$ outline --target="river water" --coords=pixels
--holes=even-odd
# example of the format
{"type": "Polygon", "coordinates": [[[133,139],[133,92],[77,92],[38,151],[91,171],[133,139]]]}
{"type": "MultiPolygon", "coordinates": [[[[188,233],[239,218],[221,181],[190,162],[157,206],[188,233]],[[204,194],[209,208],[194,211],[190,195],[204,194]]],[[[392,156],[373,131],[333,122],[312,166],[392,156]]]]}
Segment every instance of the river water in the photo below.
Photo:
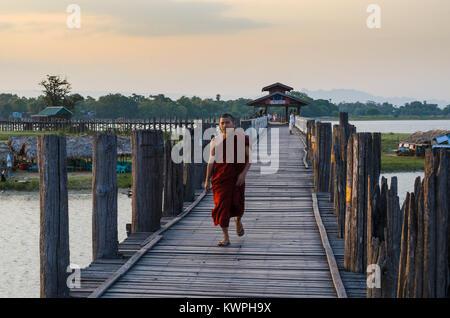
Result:
{"type": "MultiPolygon", "coordinates": [[[[0,194],[0,297],[39,297],[40,290],[39,233],[40,216],[39,203],[39,192],[26,193],[9,191],[0,194]]],[[[69,191],[69,229],[70,251],[70,263],[79,265],[81,269],[90,264],[92,257],[92,197],[90,191],[69,191]]],[[[119,190],[118,203],[118,238],[121,243],[126,237],[126,223],[131,223],[131,199],[126,195],[119,193],[126,190],[119,190]]]]}
{"type": "MultiPolygon", "coordinates": [[[[417,131],[425,131],[437,129],[446,130],[450,130],[450,120],[391,120],[369,121],[354,121],[350,120],[349,123],[355,125],[357,132],[380,132],[384,133],[388,132],[401,133],[413,133],[417,131]]],[[[335,121],[329,121],[333,124],[339,124],[339,122],[335,121]]]]}

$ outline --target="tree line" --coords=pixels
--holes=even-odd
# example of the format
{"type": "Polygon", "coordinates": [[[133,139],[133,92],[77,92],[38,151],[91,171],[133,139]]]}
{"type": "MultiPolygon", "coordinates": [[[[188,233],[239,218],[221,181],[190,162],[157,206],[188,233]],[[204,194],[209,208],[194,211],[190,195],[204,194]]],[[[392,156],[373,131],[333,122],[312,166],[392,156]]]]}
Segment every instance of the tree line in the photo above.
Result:
{"type": "MultiPolygon", "coordinates": [[[[223,101],[218,93],[215,99],[183,96],[177,99],[172,99],[162,94],[145,96],[136,94],[129,96],[118,94],[108,94],[97,99],[90,96],[84,97],[79,94],[71,94],[71,85],[66,80],[58,76],[47,75],[46,79],[39,83],[43,88],[43,96],[27,98],[18,96],[14,94],[0,94],[0,118],[10,118],[14,112],[21,113],[24,118],[36,114],[48,106],[63,106],[72,111],[74,119],[87,119],[91,118],[104,119],[116,119],[121,118],[132,119],[165,118],[200,118],[217,117],[224,113],[229,113],[239,118],[254,116],[254,107],[245,106],[251,99],[242,98],[223,101]]],[[[390,116],[394,117],[411,116],[433,116],[450,118],[450,104],[442,109],[437,106],[439,105],[416,101],[397,107],[389,103],[376,103],[371,101],[334,104],[328,100],[311,98],[306,93],[293,91],[289,93],[306,101],[310,104],[301,108],[301,115],[305,117],[319,117],[324,116],[337,117],[340,112],[346,112],[351,116],[390,116]]],[[[284,114],[284,108],[269,107],[269,113],[284,114]]]]}

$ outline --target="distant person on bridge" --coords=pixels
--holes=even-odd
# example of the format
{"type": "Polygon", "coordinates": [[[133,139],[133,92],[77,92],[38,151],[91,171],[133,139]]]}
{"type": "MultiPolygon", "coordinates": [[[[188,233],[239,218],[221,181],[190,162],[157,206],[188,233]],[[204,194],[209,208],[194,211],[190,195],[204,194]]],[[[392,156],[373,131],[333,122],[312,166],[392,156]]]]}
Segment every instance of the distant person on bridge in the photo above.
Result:
{"type": "Polygon", "coordinates": [[[289,132],[291,136],[293,134],[292,131],[295,124],[295,115],[294,111],[291,111],[289,119],[289,132]]]}
{"type": "Polygon", "coordinates": [[[210,190],[212,184],[213,195],[215,206],[211,214],[214,222],[214,226],[220,225],[222,229],[224,237],[217,245],[220,246],[228,246],[230,242],[228,231],[230,217],[235,217],[236,229],[238,236],[244,236],[244,229],[241,220],[244,213],[245,203],[245,179],[250,166],[250,157],[249,138],[241,131],[234,130],[235,126],[235,120],[231,114],[224,114],[220,117],[219,126],[222,134],[215,137],[211,140],[210,147],[210,159],[208,163],[206,175],[205,188],[207,194],[210,190]],[[233,146],[230,150],[226,148],[233,146]]]}

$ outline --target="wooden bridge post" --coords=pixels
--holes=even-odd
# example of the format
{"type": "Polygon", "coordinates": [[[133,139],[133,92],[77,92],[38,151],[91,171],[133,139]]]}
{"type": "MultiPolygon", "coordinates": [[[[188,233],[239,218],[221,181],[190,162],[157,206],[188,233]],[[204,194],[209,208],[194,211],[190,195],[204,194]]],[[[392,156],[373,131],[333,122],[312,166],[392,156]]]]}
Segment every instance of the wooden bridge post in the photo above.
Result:
{"type": "Polygon", "coordinates": [[[449,279],[450,269],[449,253],[450,245],[449,215],[450,211],[450,200],[449,196],[450,190],[450,151],[446,149],[433,150],[435,156],[439,156],[439,165],[436,169],[436,183],[437,187],[436,196],[436,218],[438,221],[436,224],[436,247],[437,251],[436,256],[436,297],[441,298],[450,296],[450,283],[449,279]]]}
{"type": "MultiPolygon", "coordinates": [[[[194,181],[195,183],[194,159],[193,135],[193,130],[187,127],[187,118],[186,123],[185,129],[190,133],[189,139],[186,139],[184,144],[183,151],[187,151],[191,153],[187,156],[189,156],[191,162],[185,162],[184,165],[184,201],[193,201],[195,192],[195,186],[194,181]]],[[[186,158],[188,157],[183,157],[186,158]]]]}
{"type": "Polygon", "coordinates": [[[314,182],[315,192],[327,192],[329,183],[330,171],[331,147],[331,123],[326,123],[316,122],[315,125],[315,134],[314,163],[313,161],[314,169],[314,182]]]}
{"type": "Polygon", "coordinates": [[[344,255],[344,267],[348,270],[355,272],[364,273],[366,269],[367,259],[367,227],[367,212],[369,201],[367,192],[368,190],[368,182],[370,182],[370,188],[373,190],[378,183],[380,172],[381,138],[379,133],[359,133],[351,135],[352,145],[353,149],[347,153],[347,162],[351,161],[351,166],[347,165],[347,190],[345,224],[344,236],[346,241],[344,255]],[[348,158],[352,155],[352,159],[348,158]]]}
{"type": "Polygon", "coordinates": [[[160,219],[162,214],[163,164],[164,151],[163,146],[163,136],[161,131],[155,130],[137,130],[131,133],[132,156],[132,233],[139,232],[152,232],[160,229],[160,219]]]}
{"type": "Polygon", "coordinates": [[[176,150],[172,146],[172,142],[171,137],[165,140],[165,150],[164,159],[165,163],[164,188],[164,201],[163,216],[175,216],[182,212],[183,210],[184,197],[183,192],[184,188],[183,181],[183,162],[177,163],[172,160],[172,151],[176,150]]]}
{"type": "Polygon", "coordinates": [[[414,255],[415,251],[417,234],[417,216],[415,208],[415,198],[414,193],[408,193],[404,205],[404,211],[401,242],[401,250],[399,262],[399,274],[397,296],[399,298],[410,298],[414,296],[414,287],[415,265],[415,259],[414,255]]]}
{"type": "MultiPolygon", "coordinates": [[[[173,169],[172,174],[173,176],[172,189],[174,201],[174,207],[173,214],[176,215],[183,211],[184,195],[184,165],[183,161],[179,163],[173,162],[173,169]]],[[[181,122],[175,119],[175,130],[182,129],[181,122]]],[[[184,140],[178,141],[184,143],[184,140]]]]}
{"type": "Polygon", "coordinates": [[[387,180],[383,177],[381,191],[378,184],[373,185],[368,175],[368,188],[367,193],[368,197],[367,218],[367,236],[366,241],[367,247],[366,251],[367,261],[367,272],[380,276],[375,278],[375,283],[377,279],[380,286],[367,286],[367,297],[372,298],[391,297],[391,293],[390,288],[395,285],[390,278],[392,268],[388,268],[387,242],[386,241],[387,232],[386,223],[386,209],[387,180]]]}
{"type": "Polygon", "coordinates": [[[350,135],[356,132],[355,126],[348,124],[348,114],[341,112],[340,115],[340,122],[335,133],[333,131],[333,142],[334,142],[332,150],[333,151],[332,160],[334,163],[334,188],[333,186],[334,194],[334,212],[337,217],[338,225],[338,237],[344,238],[345,218],[346,193],[347,167],[347,146],[350,135]]]}
{"type": "Polygon", "coordinates": [[[399,262],[397,297],[434,298],[444,298],[449,296],[449,222],[449,202],[448,197],[450,158],[450,152],[445,149],[428,149],[426,152],[425,173],[424,181],[420,182],[420,176],[416,180],[413,193],[408,193],[402,209],[403,213],[403,221],[401,239],[401,248],[399,262]]]}
{"type": "MultiPolygon", "coordinates": [[[[438,159],[432,151],[426,151],[424,182],[424,266],[423,277],[424,281],[423,292],[423,297],[428,298],[434,298],[436,295],[434,283],[436,278],[436,208],[436,203],[435,199],[436,187],[436,167],[438,164],[438,159]]],[[[399,288],[401,283],[399,278],[399,288]]]]}
{"type": "Polygon", "coordinates": [[[40,296],[43,298],[60,298],[69,296],[69,289],[66,282],[68,275],[67,270],[70,261],[69,238],[68,200],[66,158],[66,138],[53,135],[37,136],[37,152],[40,182],[40,296]]]}
{"type": "Polygon", "coordinates": [[[387,190],[386,197],[386,232],[383,234],[386,242],[386,258],[387,262],[385,267],[387,275],[384,276],[382,287],[382,291],[383,297],[391,298],[395,298],[397,293],[398,271],[401,239],[402,215],[399,204],[398,191],[398,185],[397,177],[392,177],[390,189],[387,190]]]}
{"type": "Polygon", "coordinates": [[[165,150],[164,159],[165,163],[164,188],[164,201],[163,216],[175,216],[183,211],[183,163],[174,163],[171,156],[173,147],[172,146],[172,141],[169,137],[165,142],[165,150]]]}
{"type": "Polygon", "coordinates": [[[171,140],[170,136],[164,139],[164,168],[163,179],[164,177],[163,184],[163,205],[162,216],[172,216],[174,213],[174,194],[172,190],[173,176],[173,169],[171,157],[171,153],[172,149],[171,140]]]}
{"type": "Polygon", "coordinates": [[[315,122],[314,120],[308,120],[307,123],[307,138],[306,138],[308,154],[308,158],[307,158],[312,165],[313,161],[314,143],[313,141],[315,122]]]}
{"type": "Polygon", "coordinates": [[[335,180],[337,179],[336,173],[337,173],[336,167],[335,158],[337,154],[338,153],[336,148],[338,145],[338,137],[337,139],[339,127],[338,125],[333,125],[332,130],[331,151],[330,170],[329,185],[328,189],[329,195],[329,202],[333,202],[334,203],[335,184],[335,180]]]}
{"type": "Polygon", "coordinates": [[[367,289],[366,298],[383,298],[383,287],[385,276],[384,266],[385,262],[386,248],[385,242],[380,240],[378,237],[371,237],[371,243],[370,241],[371,248],[367,256],[368,258],[369,270],[371,270],[371,273],[376,275],[380,273],[380,277],[376,277],[374,281],[370,282],[375,285],[373,286],[367,285],[367,289]],[[381,286],[379,287],[376,285],[378,278],[381,282],[381,286]],[[372,267],[374,266],[379,266],[379,269],[372,267]]]}
{"type": "Polygon", "coordinates": [[[346,215],[344,263],[344,267],[350,271],[364,273],[366,260],[365,255],[366,245],[365,241],[366,231],[365,227],[366,219],[366,213],[365,208],[367,183],[364,175],[365,169],[366,147],[367,133],[358,133],[353,135],[352,142],[352,169],[353,174],[348,178],[347,191],[347,196],[346,201],[350,203],[350,208],[346,210],[346,215]]]}
{"type": "Polygon", "coordinates": [[[202,136],[201,134],[202,142],[202,161],[200,169],[201,169],[200,182],[201,182],[200,185],[202,188],[204,185],[204,181],[206,177],[206,175],[207,163],[203,157],[203,152],[205,148],[210,142],[210,140],[203,140],[205,131],[209,128],[209,126],[203,119],[202,121],[202,136]]]}
{"type": "Polygon", "coordinates": [[[424,257],[423,278],[423,297],[431,298],[438,297],[445,297],[449,295],[449,248],[450,241],[448,213],[450,209],[448,196],[450,184],[449,178],[450,162],[450,151],[445,149],[428,149],[426,152],[424,185],[424,257]]]}
{"type": "MultiPolygon", "coordinates": [[[[203,180],[202,176],[203,176],[204,167],[203,162],[203,136],[202,131],[203,133],[203,127],[200,132],[202,136],[196,136],[195,133],[196,130],[192,129],[191,142],[192,146],[191,148],[192,152],[193,174],[193,190],[200,189],[202,185],[203,180]]],[[[198,125],[198,120],[197,123],[198,125]]]]}
{"type": "Polygon", "coordinates": [[[117,162],[117,136],[112,134],[94,134],[92,141],[93,146],[92,185],[92,196],[93,200],[92,211],[92,237],[93,261],[102,258],[117,258],[118,254],[117,207],[117,201],[118,189],[116,168],[117,162]]]}
{"type": "Polygon", "coordinates": [[[380,277],[381,287],[367,288],[367,298],[395,298],[397,294],[399,256],[400,255],[401,225],[402,219],[398,201],[397,188],[397,177],[391,178],[391,189],[388,189],[386,178],[382,178],[380,192],[378,183],[373,190],[370,180],[368,183],[367,237],[367,266],[378,265],[380,277]]]}

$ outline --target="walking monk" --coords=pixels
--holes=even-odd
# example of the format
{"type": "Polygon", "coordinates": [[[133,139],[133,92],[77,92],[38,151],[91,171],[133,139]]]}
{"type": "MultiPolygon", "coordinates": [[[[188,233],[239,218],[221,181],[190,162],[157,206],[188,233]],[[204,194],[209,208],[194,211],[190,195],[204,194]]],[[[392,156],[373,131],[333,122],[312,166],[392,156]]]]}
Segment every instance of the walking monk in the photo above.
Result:
{"type": "Polygon", "coordinates": [[[223,114],[220,119],[219,126],[222,133],[211,140],[210,149],[210,159],[208,163],[206,176],[205,187],[206,194],[210,191],[212,185],[213,195],[215,206],[212,212],[212,217],[214,221],[214,226],[220,225],[222,229],[224,237],[217,245],[220,246],[228,246],[230,243],[228,231],[229,223],[231,217],[235,217],[237,235],[241,236],[244,235],[244,230],[241,220],[244,212],[245,204],[245,179],[250,166],[250,162],[249,137],[242,132],[234,130],[235,126],[235,119],[229,114],[223,114]]]}

